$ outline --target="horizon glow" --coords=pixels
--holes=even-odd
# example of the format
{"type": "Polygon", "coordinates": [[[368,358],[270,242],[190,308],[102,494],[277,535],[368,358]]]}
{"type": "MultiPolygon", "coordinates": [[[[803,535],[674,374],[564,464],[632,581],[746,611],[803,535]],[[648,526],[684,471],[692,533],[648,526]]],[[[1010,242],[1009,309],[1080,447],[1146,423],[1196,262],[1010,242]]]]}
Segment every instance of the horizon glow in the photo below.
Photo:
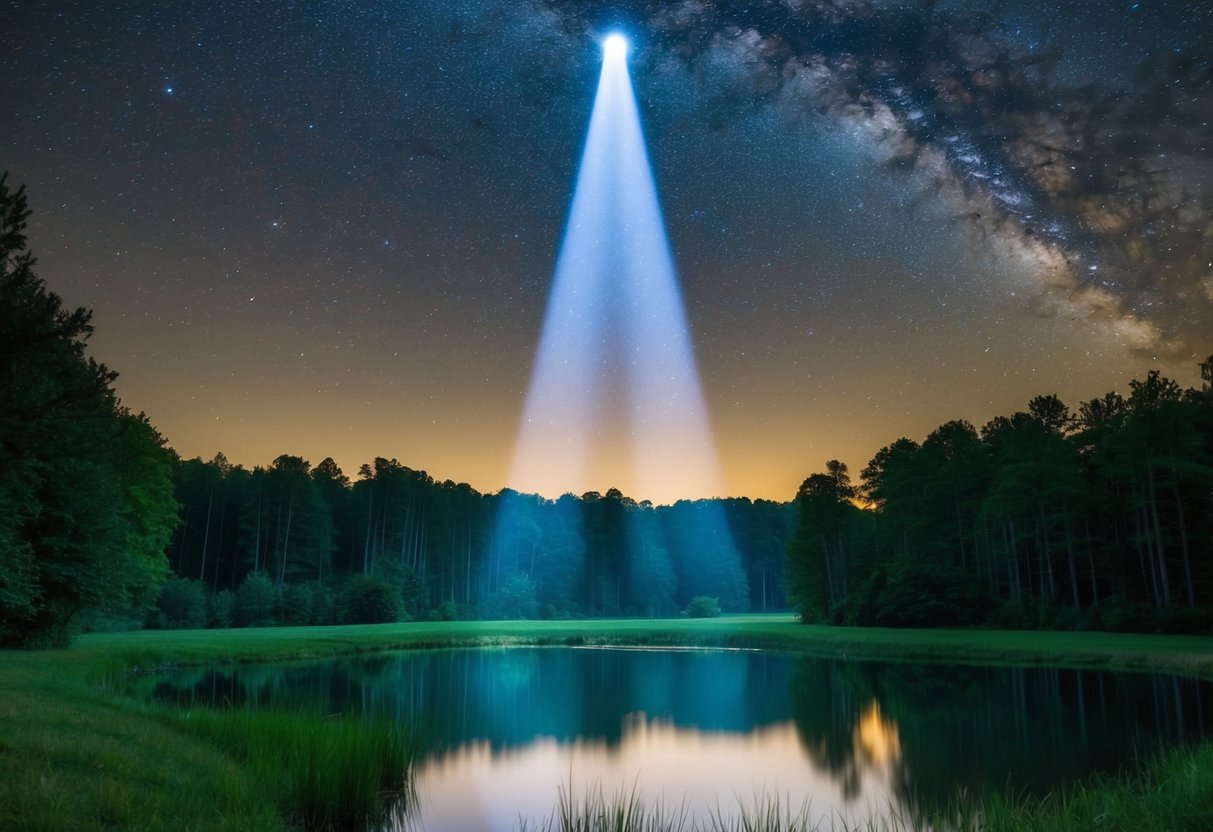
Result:
{"type": "Polygon", "coordinates": [[[603,66],[513,458],[509,487],[549,497],[615,487],[638,499],[662,503],[724,495],[723,483],[678,282],[626,62],[627,40],[614,33],[603,42],[603,66]]]}

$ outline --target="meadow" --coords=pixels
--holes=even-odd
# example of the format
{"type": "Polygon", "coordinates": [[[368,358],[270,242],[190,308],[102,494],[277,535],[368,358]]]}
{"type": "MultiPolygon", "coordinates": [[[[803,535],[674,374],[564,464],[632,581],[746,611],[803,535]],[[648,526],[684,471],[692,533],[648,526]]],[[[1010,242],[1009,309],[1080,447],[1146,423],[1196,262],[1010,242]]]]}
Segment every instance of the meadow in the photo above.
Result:
{"type": "MultiPolygon", "coordinates": [[[[13,830],[352,828],[381,811],[383,801],[406,796],[414,747],[408,734],[395,726],[328,715],[177,710],[131,695],[133,677],[189,664],[302,660],[377,651],[484,645],[667,645],[765,649],[834,657],[1157,670],[1213,679],[1213,638],[1109,633],[961,630],[894,630],[801,626],[789,616],[735,616],[712,619],[400,623],[362,626],[140,632],[85,635],[67,650],[0,652],[0,814],[13,830]]],[[[1141,771],[1096,779],[1040,800],[994,799],[987,806],[965,808],[963,823],[991,829],[1213,829],[1213,747],[1206,745],[1163,755],[1141,771]]],[[[785,811],[774,822],[755,807],[747,818],[762,829],[795,829],[795,812],[785,811]]],[[[555,828],[590,828],[570,818],[555,817],[555,828]]],[[[644,805],[631,807],[637,820],[653,820],[644,805]]]]}

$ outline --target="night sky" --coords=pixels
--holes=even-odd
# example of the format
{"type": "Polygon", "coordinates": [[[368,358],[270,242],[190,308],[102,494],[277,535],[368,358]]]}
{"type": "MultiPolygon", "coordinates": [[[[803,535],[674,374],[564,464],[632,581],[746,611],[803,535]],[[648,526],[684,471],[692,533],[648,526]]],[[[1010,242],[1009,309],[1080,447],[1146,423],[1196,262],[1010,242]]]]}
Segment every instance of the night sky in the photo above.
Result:
{"type": "Polygon", "coordinates": [[[42,278],[69,303],[94,309],[93,354],[121,374],[115,385],[125,405],[146,412],[179,454],[265,465],[281,453],[334,459],[351,475],[377,455],[491,492],[504,486],[600,67],[602,35],[617,28],[632,38],[631,68],[729,495],[789,499],[802,479],[836,457],[858,472],[880,447],[959,417],[978,425],[1051,392],[1074,407],[1156,367],[1189,386],[1213,343],[1213,2],[1027,0],[942,2],[542,2],[525,0],[248,2],[20,0],[0,3],[0,169],[28,187],[34,214],[28,231],[42,278]]]}

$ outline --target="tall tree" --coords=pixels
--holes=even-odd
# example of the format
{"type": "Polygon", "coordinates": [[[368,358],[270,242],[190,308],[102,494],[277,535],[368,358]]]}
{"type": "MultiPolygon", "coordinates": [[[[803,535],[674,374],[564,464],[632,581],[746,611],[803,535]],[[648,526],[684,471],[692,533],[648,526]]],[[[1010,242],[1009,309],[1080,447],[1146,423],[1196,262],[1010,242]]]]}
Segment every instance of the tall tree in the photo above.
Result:
{"type": "Polygon", "coordinates": [[[858,508],[852,503],[857,491],[851,484],[847,467],[836,459],[827,462],[827,472],[814,474],[804,481],[796,493],[797,523],[787,549],[787,575],[789,596],[799,607],[802,619],[808,621],[824,621],[835,605],[845,597],[849,588],[848,526],[858,508]]]}
{"type": "Polygon", "coordinates": [[[121,408],[111,385],[117,375],[85,353],[92,330],[90,311],[67,308],[34,272],[35,260],[27,246],[25,228],[29,212],[23,187],[12,191],[0,175],[0,643],[15,645],[65,644],[83,613],[105,607],[148,602],[167,572],[161,545],[176,521],[168,477],[169,454],[147,420],[121,408]]]}

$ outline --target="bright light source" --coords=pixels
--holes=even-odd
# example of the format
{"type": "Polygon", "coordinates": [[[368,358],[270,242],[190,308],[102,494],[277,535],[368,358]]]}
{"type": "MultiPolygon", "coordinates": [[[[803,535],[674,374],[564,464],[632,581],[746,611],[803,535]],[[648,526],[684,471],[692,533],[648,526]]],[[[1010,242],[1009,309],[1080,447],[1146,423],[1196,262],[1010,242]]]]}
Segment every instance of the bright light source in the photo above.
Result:
{"type": "Polygon", "coordinates": [[[603,43],[604,60],[621,60],[625,59],[629,48],[629,43],[625,36],[619,33],[612,33],[606,37],[603,43]]]}
{"type": "MultiPolygon", "coordinates": [[[[600,80],[520,426],[509,482],[511,488],[550,497],[616,486],[634,498],[661,502],[722,496],[725,492],[680,290],[627,66],[628,41],[614,32],[604,40],[600,80]]],[[[586,539],[578,502],[564,501],[562,523],[540,527],[535,498],[506,491],[499,500],[495,534],[489,543],[490,576],[533,571],[535,551],[558,544],[577,558],[586,555],[586,539]],[[541,528],[563,529],[562,542],[540,541],[541,528]]],[[[722,503],[683,503],[694,519],[677,525],[694,536],[679,542],[680,550],[697,552],[696,574],[720,576],[721,586],[744,587],[745,579],[722,503]]],[[[665,551],[662,530],[652,516],[629,512],[629,531],[618,556],[652,562],[653,552],[665,551]]],[[[629,566],[627,573],[640,582],[652,580],[644,567],[629,566]]],[[[732,604],[745,605],[744,591],[732,604]]]]}
{"type": "Polygon", "coordinates": [[[626,62],[627,39],[617,31],[604,38],[601,76],[533,370],[509,481],[510,487],[551,497],[616,486],[635,498],[661,502],[718,496],[725,490],[677,277],[626,62]]]}

